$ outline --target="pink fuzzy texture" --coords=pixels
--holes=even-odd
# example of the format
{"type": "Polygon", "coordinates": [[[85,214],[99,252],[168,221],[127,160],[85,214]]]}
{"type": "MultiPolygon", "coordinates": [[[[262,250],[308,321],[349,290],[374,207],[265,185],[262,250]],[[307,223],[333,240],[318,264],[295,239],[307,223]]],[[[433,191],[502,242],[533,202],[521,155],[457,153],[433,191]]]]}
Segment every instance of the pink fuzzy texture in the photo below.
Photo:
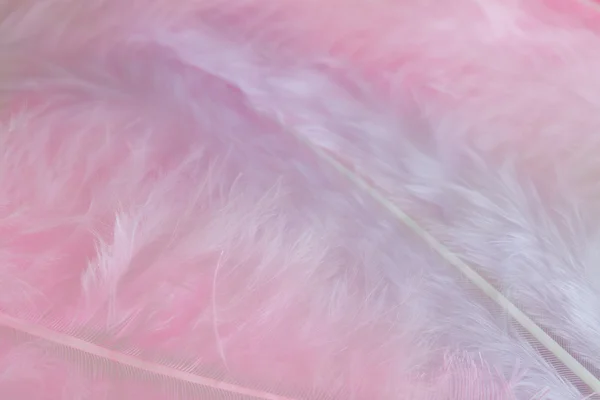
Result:
{"type": "Polygon", "coordinates": [[[317,156],[306,142],[329,152],[410,213],[457,254],[474,265],[587,366],[600,370],[600,273],[596,267],[598,242],[597,184],[600,117],[600,13],[591,4],[557,0],[256,0],[224,1],[10,0],[0,13],[0,398],[41,400],[188,399],[577,400],[590,393],[457,272],[370,197],[317,156]]]}

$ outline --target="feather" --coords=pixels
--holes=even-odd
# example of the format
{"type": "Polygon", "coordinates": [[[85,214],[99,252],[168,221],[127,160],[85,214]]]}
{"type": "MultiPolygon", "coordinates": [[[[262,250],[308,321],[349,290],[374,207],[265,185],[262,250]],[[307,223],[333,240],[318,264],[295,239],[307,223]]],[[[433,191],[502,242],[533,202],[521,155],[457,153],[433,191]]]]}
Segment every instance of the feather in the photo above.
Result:
{"type": "Polygon", "coordinates": [[[365,181],[350,171],[332,157],[317,148],[313,148],[316,153],[326,160],[335,168],[348,177],[367,192],[385,207],[391,214],[409,227],[443,258],[452,266],[456,268],[470,281],[500,306],[542,345],[560,361],[573,374],[590,387],[594,393],[600,393],[600,381],[567,351],[541,328],[476,271],[453,253],[427,232],[415,221],[374,189],[365,181]]]}
{"type": "MultiPolygon", "coordinates": [[[[442,16],[414,5],[411,16],[386,10],[399,28],[369,27],[370,31],[382,30],[375,43],[389,44],[387,38],[406,38],[400,47],[383,54],[402,60],[413,41],[427,45],[419,49],[424,59],[410,57],[389,79],[398,79],[417,102],[417,109],[427,120],[403,123],[375,104],[356,101],[356,92],[332,83],[315,70],[309,75],[304,69],[277,71],[269,86],[254,98],[255,107],[293,125],[293,130],[340,157],[383,187],[394,201],[414,211],[440,237],[459,254],[475,264],[513,300],[518,302],[547,330],[563,339],[576,357],[597,370],[598,303],[595,268],[585,265],[594,262],[595,235],[595,185],[597,137],[590,132],[597,125],[595,113],[590,107],[597,90],[594,79],[575,79],[584,71],[596,70],[597,26],[572,29],[580,21],[575,13],[559,17],[554,11],[534,2],[532,8],[516,1],[492,9],[493,3],[464,2],[452,2],[464,6],[464,14],[455,11],[442,16]],[[430,134],[411,135],[412,126],[430,124],[430,134]],[[464,31],[464,42],[444,40],[451,25],[455,39],[464,31]],[[446,68],[441,75],[439,66],[427,60],[443,58],[446,68]],[[301,91],[282,84],[291,81],[304,82],[301,91]],[[540,62],[521,55],[521,51],[540,54],[540,62]],[[522,129],[534,126],[540,129],[530,135],[522,129]],[[554,163],[551,176],[542,175],[554,163]],[[498,239],[497,232],[506,232],[507,238],[498,239]],[[409,18],[427,23],[410,24],[409,18]],[[549,128],[540,121],[544,118],[551,123],[549,128]],[[486,43],[479,33],[486,32],[486,43]],[[516,42],[522,47],[507,47],[516,42]],[[469,73],[459,80],[463,70],[469,73]],[[280,101],[269,103],[274,96],[280,101]],[[501,87],[516,88],[511,92],[501,87]],[[410,34],[400,34],[411,28],[410,34]],[[488,62],[497,58],[498,64],[488,62]]],[[[357,73],[365,74],[360,68],[371,66],[381,72],[389,72],[374,48],[358,57],[357,73]]],[[[250,82],[242,73],[224,68],[217,72],[240,85],[250,82]]],[[[186,54],[181,56],[199,65],[201,59],[186,54]]],[[[352,26],[343,35],[352,35],[352,26]]],[[[363,99],[373,95],[361,93],[363,99]]],[[[352,10],[345,15],[352,19],[352,10]]]]}
{"type": "MultiPolygon", "coordinates": [[[[5,398],[55,399],[200,398],[235,398],[468,400],[491,399],[580,399],[577,383],[566,381],[523,334],[408,229],[392,219],[387,211],[288,134],[289,128],[347,156],[345,162],[359,161],[394,171],[393,160],[405,154],[415,173],[417,152],[394,153],[401,145],[387,134],[400,125],[393,114],[387,114],[376,96],[361,98],[368,80],[340,65],[367,50],[341,43],[332,60],[318,53],[346,35],[367,14],[393,25],[383,14],[389,9],[360,3],[333,26],[322,25],[335,7],[333,1],[315,21],[302,20],[318,3],[243,1],[231,6],[218,1],[139,2],[53,0],[9,2],[0,15],[0,51],[8,66],[0,80],[3,107],[0,119],[0,278],[0,394],[5,398]],[[369,161],[370,150],[384,156],[369,161]],[[324,31],[322,44],[313,42],[324,31]]],[[[398,186],[399,175],[369,170],[379,186],[398,186]]],[[[417,3],[405,2],[398,9],[417,15],[417,3]]],[[[412,178],[416,186],[425,169],[412,178]]]]}
{"type": "Polygon", "coordinates": [[[5,329],[11,329],[18,335],[28,335],[33,338],[46,342],[53,347],[58,347],[65,352],[78,351],[86,355],[66,355],[65,358],[82,357],[96,369],[109,368],[115,368],[114,364],[119,364],[128,370],[120,373],[131,376],[141,372],[154,380],[169,379],[181,382],[181,386],[187,384],[191,387],[187,390],[197,396],[208,396],[213,399],[229,394],[241,399],[248,398],[271,400],[291,400],[285,397],[236,385],[171,368],[158,364],[146,362],[130,355],[108,349],[77,338],[71,335],[62,334],[44,328],[38,325],[29,324],[24,321],[13,318],[7,315],[0,315],[0,324],[5,329]],[[112,364],[108,368],[103,364],[112,364]]]}

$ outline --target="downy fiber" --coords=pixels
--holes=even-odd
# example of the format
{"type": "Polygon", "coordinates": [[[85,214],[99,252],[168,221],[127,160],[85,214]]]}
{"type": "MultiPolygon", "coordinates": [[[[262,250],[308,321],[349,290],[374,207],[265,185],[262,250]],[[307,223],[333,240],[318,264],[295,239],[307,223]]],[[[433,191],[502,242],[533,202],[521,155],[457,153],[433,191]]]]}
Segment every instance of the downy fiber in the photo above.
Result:
{"type": "Polygon", "coordinates": [[[600,8],[590,0],[5,0],[0,3],[0,400],[225,400],[593,400],[600,388],[600,8]]]}

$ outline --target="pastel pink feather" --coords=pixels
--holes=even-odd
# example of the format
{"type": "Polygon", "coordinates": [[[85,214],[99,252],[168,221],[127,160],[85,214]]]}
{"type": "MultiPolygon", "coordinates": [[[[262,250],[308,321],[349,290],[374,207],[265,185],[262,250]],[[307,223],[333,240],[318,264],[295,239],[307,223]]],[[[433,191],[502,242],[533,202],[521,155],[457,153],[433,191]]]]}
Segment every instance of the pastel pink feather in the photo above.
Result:
{"type": "MultiPolygon", "coordinates": [[[[575,353],[594,367],[599,323],[590,317],[598,300],[593,293],[595,271],[586,283],[577,278],[578,268],[547,267],[532,241],[516,239],[504,248],[501,237],[519,238],[539,226],[514,229],[505,221],[525,215],[548,221],[553,260],[592,258],[593,240],[581,250],[573,241],[588,234],[584,228],[570,230],[549,209],[572,200],[556,195],[563,182],[543,173],[556,160],[567,177],[594,175],[594,157],[580,158],[584,147],[597,143],[590,133],[597,123],[592,98],[599,89],[591,73],[597,66],[597,17],[590,8],[557,1],[302,1],[290,0],[196,1],[192,2],[89,0],[11,1],[0,14],[0,96],[0,395],[7,399],[304,399],[485,400],[580,399],[589,392],[563,370],[443,260],[371,198],[318,157],[304,141],[329,151],[406,209],[461,256],[473,262],[547,328],[572,345],[575,353]],[[526,172],[538,192],[529,189],[507,165],[526,172]],[[575,296],[579,287],[584,318],[578,321],[575,296]],[[540,202],[541,217],[520,203],[540,202]],[[560,278],[576,288],[554,290],[560,278]],[[561,158],[566,145],[571,157],[561,158]],[[563,314],[549,315],[552,306],[563,314]]],[[[576,200],[593,216],[592,186],[566,179],[576,200]]]]}

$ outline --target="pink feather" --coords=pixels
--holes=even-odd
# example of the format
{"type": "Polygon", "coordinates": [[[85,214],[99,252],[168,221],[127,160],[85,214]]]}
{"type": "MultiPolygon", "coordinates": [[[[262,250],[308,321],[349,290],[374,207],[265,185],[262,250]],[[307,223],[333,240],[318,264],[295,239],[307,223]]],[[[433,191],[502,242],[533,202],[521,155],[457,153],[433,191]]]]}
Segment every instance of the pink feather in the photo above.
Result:
{"type": "Polygon", "coordinates": [[[580,399],[591,392],[536,342],[378,202],[317,155],[305,142],[327,151],[416,218],[456,254],[471,263],[545,329],[564,340],[574,355],[595,368],[599,332],[594,257],[595,157],[585,151],[596,148],[594,98],[596,91],[597,18],[590,7],[573,7],[561,1],[337,1],[256,0],[222,1],[10,0],[0,11],[0,198],[0,398],[52,400],[151,399],[260,399],[529,400],[580,399]],[[560,179],[545,173],[556,162],[560,179]]]}

